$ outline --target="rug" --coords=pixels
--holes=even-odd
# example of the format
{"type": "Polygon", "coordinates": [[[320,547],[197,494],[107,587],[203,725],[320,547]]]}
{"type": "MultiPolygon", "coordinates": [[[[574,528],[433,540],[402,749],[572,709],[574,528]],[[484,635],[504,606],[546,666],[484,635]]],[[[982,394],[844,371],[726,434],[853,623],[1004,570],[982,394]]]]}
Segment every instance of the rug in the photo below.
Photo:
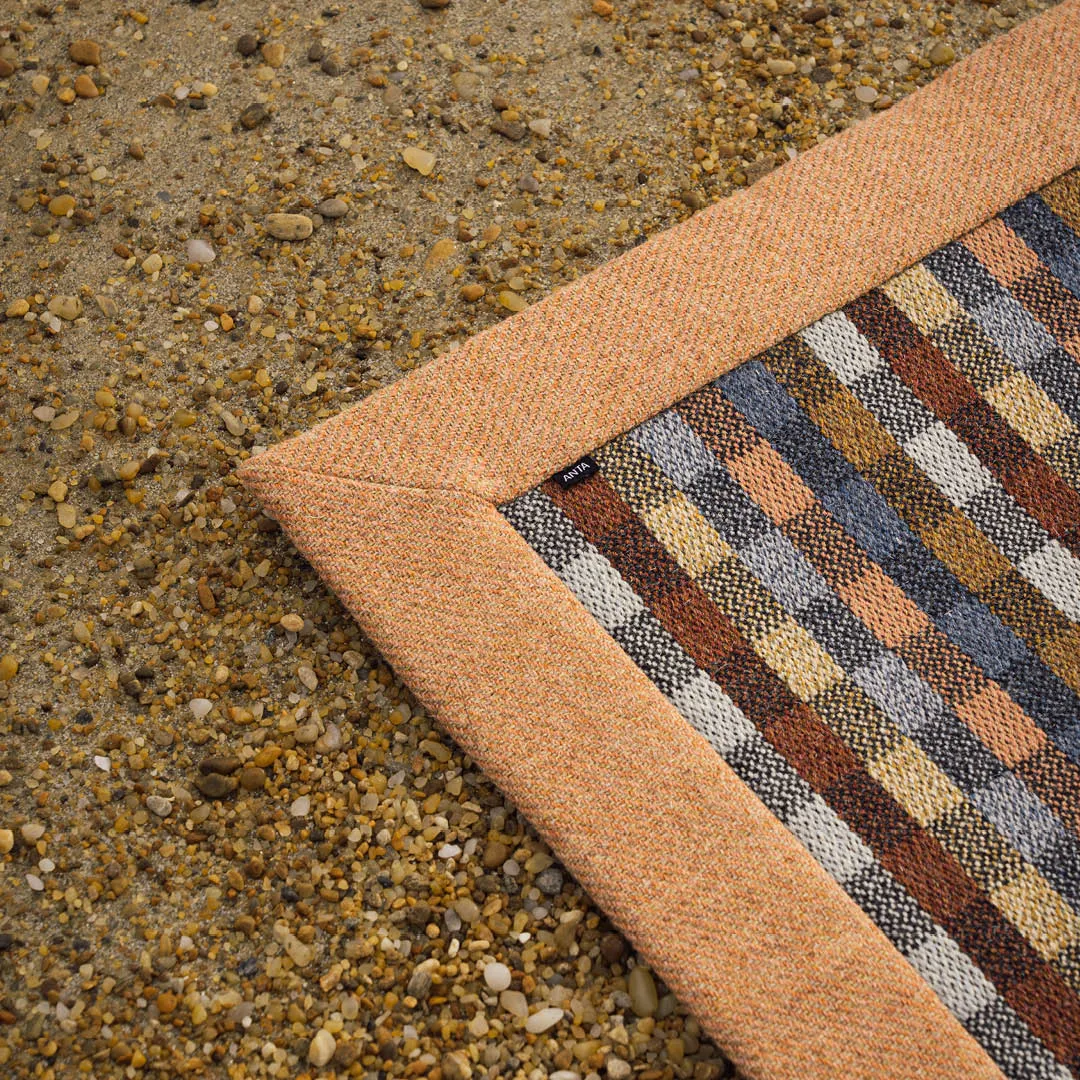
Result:
{"type": "Polygon", "coordinates": [[[1066,60],[1080,44],[1080,0],[1070,0],[964,61],[928,88],[491,330],[322,426],[250,458],[239,472],[441,724],[501,786],[748,1077],[1080,1077],[1080,170],[1080,73],[1066,60]]]}

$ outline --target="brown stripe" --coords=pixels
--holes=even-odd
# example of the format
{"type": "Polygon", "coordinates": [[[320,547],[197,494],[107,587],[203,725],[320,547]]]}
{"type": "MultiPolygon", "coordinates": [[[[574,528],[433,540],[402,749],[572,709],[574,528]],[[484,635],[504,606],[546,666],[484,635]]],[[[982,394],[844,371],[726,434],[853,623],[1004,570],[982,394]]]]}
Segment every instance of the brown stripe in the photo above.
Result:
{"type": "Polygon", "coordinates": [[[844,311],[864,336],[875,346],[899,377],[917,394],[924,404],[970,448],[1006,491],[1046,529],[1048,533],[1080,556],[1080,495],[1068,486],[979,395],[975,388],[880,290],[874,290],[844,307],[844,311]]]}
{"type": "Polygon", "coordinates": [[[1047,329],[1059,344],[1063,346],[1080,333],[1080,301],[1043,265],[1037,269],[1016,279],[1008,288],[1025,309],[1047,329]]]}
{"type": "MultiPolygon", "coordinates": [[[[1055,1054],[1063,1062],[1071,1055],[1080,1060],[1080,1024],[1053,1031],[1040,1030],[1045,1018],[1036,1009],[1030,1017],[1020,1009],[1033,1005],[1027,996],[1014,1001],[1007,973],[1046,969],[1045,985],[1056,985],[1062,1000],[1077,1001],[1070,988],[989,903],[979,910],[986,916],[976,928],[962,922],[980,893],[977,885],[931,833],[920,827],[866,771],[856,757],[807,703],[798,700],[721,611],[716,625],[725,627],[725,640],[734,642],[709,674],[778,751],[796,753],[790,763],[868,845],[879,860],[948,933],[964,924],[967,952],[990,979],[995,973],[999,992],[1043,1040],[1056,1045],[1055,1054]]],[[[553,500],[580,529],[576,511],[590,530],[587,536],[627,580],[637,572],[631,563],[646,552],[659,593],[669,594],[679,579],[681,591],[701,590],[641,522],[600,473],[567,492],[547,488],[553,500]]],[[[681,646],[684,629],[677,620],[665,621],[663,612],[652,612],[681,646]]]]}

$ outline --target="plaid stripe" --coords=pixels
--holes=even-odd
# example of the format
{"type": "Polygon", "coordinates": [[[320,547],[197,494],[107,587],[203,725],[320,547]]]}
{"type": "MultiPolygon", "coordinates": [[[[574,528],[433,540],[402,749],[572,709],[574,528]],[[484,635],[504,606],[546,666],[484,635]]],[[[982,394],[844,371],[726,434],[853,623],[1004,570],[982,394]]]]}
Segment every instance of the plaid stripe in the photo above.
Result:
{"type": "Polygon", "coordinates": [[[1018,204],[976,231],[594,452],[600,472],[567,491],[550,481],[501,508],[507,518],[628,654],[885,934],[1009,1077],[1080,1077],[1080,396],[1080,238],[1080,190],[1074,173],[1018,204]]]}

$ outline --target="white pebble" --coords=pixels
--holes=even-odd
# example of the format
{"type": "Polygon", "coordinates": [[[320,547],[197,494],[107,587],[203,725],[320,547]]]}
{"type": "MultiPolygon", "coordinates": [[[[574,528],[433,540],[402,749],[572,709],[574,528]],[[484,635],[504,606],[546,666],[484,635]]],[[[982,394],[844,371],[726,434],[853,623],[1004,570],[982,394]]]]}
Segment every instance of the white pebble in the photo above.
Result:
{"type": "Polygon", "coordinates": [[[35,891],[43,891],[45,886],[42,880],[34,874],[27,874],[26,877],[27,882],[30,888],[35,891]]]}
{"type": "Polygon", "coordinates": [[[216,259],[216,253],[209,243],[199,238],[189,238],[186,243],[186,253],[187,261],[191,263],[208,264],[216,259]]]}
{"type": "Polygon", "coordinates": [[[548,1007],[541,1010],[529,1017],[525,1026],[527,1032],[537,1034],[545,1032],[552,1028],[562,1021],[564,1014],[562,1009],[554,1007],[548,1007]]]}
{"type": "Polygon", "coordinates": [[[27,823],[21,826],[20,833],[22,838],[25,843],[29,845],[35,844],[44,834],[45,830],[45,826],[40,823],[27,823]]]}
{"type": "Polygon", "coordinates": [[[95,766],[105,772],[111,772],[111,761],[107,756],[101,755],[95,755],[93,759],[95,766]]]}
{"type": "Polygon", "coordinates": [[[38,868],[44,873],[51,873],[55,868],[55,863],[50,858],[42,858],[38,864],[38,868]]]}
{"type": "Polygon", "coordinates": [[[572,1070],[558,1070],[549,1074],[548,1080],[581,1080],[580,1075],[572,1070]]]}
{"type": "Polygon", "coordinates": [[[439,859],[451,859],[456,858],[461,855],[462,851],[460,846],[453,844],[445,844],[438,850],[437,855],[439,859]]]}
{"type": "Polygon", "coordinates": [[[519,991],[507,990],[503,990],[500,995],[499,1000],[501,1007],[514,1016],[525,1017],[528,1012],[528,1004],[524,994],[519,991]]]}
{"type": "Polygon", "coordinates": [[[307,815],[310,810],[310,797],[305,795],[298,798],[291,804],[290,811],[291,815],[295,817],[301,817],[307,815]]]}
{"type": "Polygon", "coordinates": [[[209,699],[203,698],[193,698],[189,703],[189,707],[193,715],[197,719],[202,719],[211,711],[213,704],[209,699]]]}
{"type": "Polygon", "coordinates": [[[505,964],[498,962],[490,962],[484,969],[484,978],[487,985],[491,990],[498,992],[505,990],[510,986],[512,977],[510,970],[505,964]]]}
{"type": "Polygon", "coordinates": [[[310,1063],[317,1067],[322,1067],[329,1063],[336,1050],[336,1041],[332,1034],[323,1027],[316,1034],[309,1045],[308,1059],[310,1063]]]}

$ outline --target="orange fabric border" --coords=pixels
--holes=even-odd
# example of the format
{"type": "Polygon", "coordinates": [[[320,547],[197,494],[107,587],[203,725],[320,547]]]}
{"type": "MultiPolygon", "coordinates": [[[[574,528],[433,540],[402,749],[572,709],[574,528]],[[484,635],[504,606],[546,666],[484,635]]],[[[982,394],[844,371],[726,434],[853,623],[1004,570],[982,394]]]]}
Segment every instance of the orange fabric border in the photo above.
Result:
{"type": "Polygon", "coordinates": [[[902,957],[592,619],[494,508],[577,457],[908,266],[1076,164],[1080,156],[1080,70],[1064,61],[1080,47],[1080,0],[1066,2],[999,39],[893,109],[831,140],[740,194],[640,246],[339,416],[244,463],[239,472],[438,721],[510,796],[572,871],[750,1078],[772,1079],[1000,1078],[1000,1073],[902,957]]]}

